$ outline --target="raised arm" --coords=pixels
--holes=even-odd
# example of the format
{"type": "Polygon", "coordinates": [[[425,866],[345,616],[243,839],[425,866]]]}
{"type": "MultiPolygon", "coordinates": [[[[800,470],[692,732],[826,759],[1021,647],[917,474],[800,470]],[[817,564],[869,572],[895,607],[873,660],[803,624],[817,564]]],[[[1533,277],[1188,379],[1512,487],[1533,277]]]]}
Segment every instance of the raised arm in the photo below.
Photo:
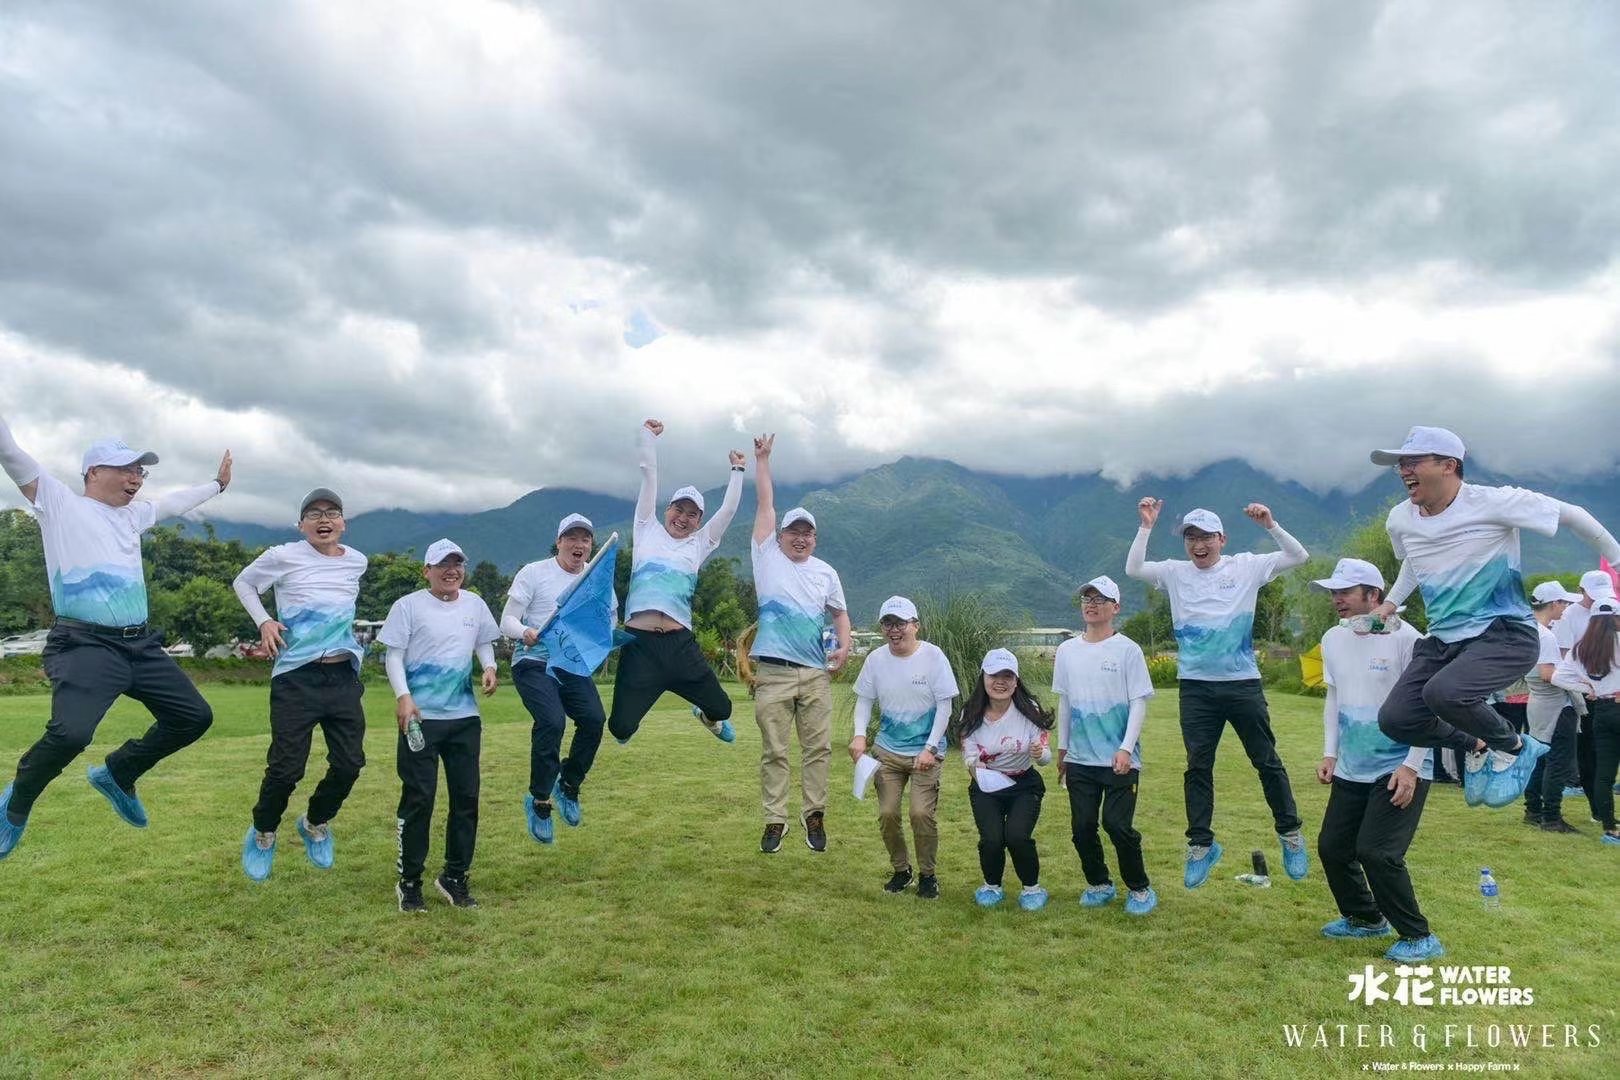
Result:
{"type": "Polygon", "coordinates": [[[228,449],[223,456],[215,478],[205,483],[167,493],[154,500],[157,520],[184,515],[208,500],[224,492],[230,483],[232,471],[232,458],[228,449]]]}
{"type": "Polygon", "coordinates": [[[1245,515],[1262,527],[1279,546],[1280,554],[1274,565],[1274,574],[1303,564],[1308,561],[1309,556],[1307,550],[1278,524],[1269,508],[1259,503],[1250,503],[1244,509],[1245,515]]]}
{"type": "Polygon", "coordinates": [[[1163,505],[1162,500],[1144,496],[1138,503],[1139,529],[1128,551],[1125,568],[1126,576],[1154,584],[1159,584],[1159,576],[1156,570],[1145,561],[1148,539],[1163,505]]]}
{"type": "Polygon", "coordinates": [[[1585,541],[1612,564],[1620,565],[1620,543],[1585,509],[1569,503],[1559,502],[1559,527],[1568,529],[1585,541]]]}
{"type": "Polygon", "coordinates": [[[774,433],[756,437],[753,441],[756,466],[756,511],[753,530],[753,540],[755,544],[763,544],[775,534],[774,487],[769,462],[774,442],[774,433]]]}
{"type": "Polygon", "coordinates": [[[17,445],[4,418],[0,416],[0,466],[17,486],[26,500],[32,504],[36,499],[41,469],[37,462],[17,445]]]}
{"type": "Polygon", "coordinates": [[[704,527],[708,535],[711,548],[719,545],[721,538],[734,517],[739,504],[745,469],[746,459],[740,450],[731,450],[729,454],[730,471],[728,484],[721,505],[704,527]]]}
{"type": "Polygon", "coordinates": [[[653,521],[657,507],[657,458],[655,440],[664,430],[663,422],[653,419],[647,419],[638,431],[638,462],[641,475],[641,484],[635,511],[635,522],[642,523],[653,521]]]}

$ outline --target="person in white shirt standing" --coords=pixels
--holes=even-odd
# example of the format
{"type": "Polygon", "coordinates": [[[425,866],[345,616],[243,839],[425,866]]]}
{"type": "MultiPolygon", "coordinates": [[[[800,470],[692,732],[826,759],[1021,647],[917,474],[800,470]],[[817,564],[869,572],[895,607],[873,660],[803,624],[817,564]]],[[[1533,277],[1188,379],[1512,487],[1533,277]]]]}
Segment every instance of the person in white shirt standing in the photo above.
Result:
{"type": "Polygon", "coordinates": [[[656,516],[657,464],[655,440],[665,429],[660,421],[648,419],[639,431],[641,486],[634,514],[631,578],[625,603],[625,629],[634,640],[623,646],[618,662],[608,729],[621,744],[627,743],[663,692],[673,692],[692,704],[694,714],[715,737],[729,743],[736,738],[730,719],[732,704],[703,654],[692,631],[692,605],[699,569],[718,547],[740,501],[746,459],[740,450],[729,451],[730,479],[720,508],[705,525],[703,495],[693,486],[676,489],[660,520],[656,516]]]}
{"type": "Polygon", "coordinates": [[[975,902],[984,907],[995,907],[1005,897],[1002,882],[1009,853],[1022,887],[1018,903],[1024,911],[1041,910],[1049,900],[1048,892],[1040,883],[1040,864],[1034,833],[1046,787],[1037,766],[1051,762],[1050,733],[1054,720],[1020,679],[1018,658],[1009,650],[1000,648],[989,651],[981,662],[981,673],[953,728],[970,776],[969,799],[979,836],[978,851],[984,882],[975,892],[975,902]]]}
{"type": "Polygon", "coordinates": [[[1391,740],[1405,745],[1453,749],[1463,756],[1465,802],[1503,808],[1518,800],[1547,744],[1519,733],[1487,703],[1487,698],[1523,677],[1539,657],[1539,638],[1520,575],[1520,530],[1527,529],[1549,536],[1566,526],[1611,560],[1620,560],[1620,545],[1586,510],[1523,488],[1482,486],[1464,483],[1465,444],[1456,434],[1444,428],[1417,426],[1398,449],[1372,451],[1372,463],[1395,467],[1409,497],[1391,509],[1385,525],[1401,569],[1381,610],[1386,617],[1416,589],[1422,589],[1429,630],[1380,712],[1380,727],[1391,740]]]}
{"type": "MultiPolygon", "coordinates": [[[[1584,633],[1593,604],[1602,598],[1614,599],[1616,594],[1614,579],[1602,568],[1583,573],[1579,582],[1580,600],[1571,603],[1553,625],[1562,656],[1567,656],[1584,633]]],[[[1591,779],[1596,763],[1590,714],[1582,695],[1572,695],[1578,719],[1572,771],[1566,762],[1565,772],[1575,772],[1577,781],[1563,790],[1564,798],[1587,797],[1590,806],[1591,779]]]]}
{"type": "Polygon", "coordinates": [[[448,799],[444,868],[434,881],[438,892],[456,908],[477,908],[467,880],[476,841],[480,781],[481,719],[472,688],[472,659],[476,656],[482,668],[481,687],[485,697],[497,691],[497,673],[493,646],[501,631],[483,598],[464,590],[467,560],[461,548],[446,538],[429,545],[423,561],[428,587],[398,599],[392,606],[376,639],[387,647],[386,670],[396,701],[395,714],[399,729],[395,763],[403,786],[397,814],[399,844],[397,898],[400,912],[425,911],[421,885],[440,766],[443,762],[448,799]]]}
{"type": "Polygon", "coordinates": [[[364,554],[341,543],[345,527],[342,499],[331,489],[317,487],[303,498],[297,527],[305,539],[268,548],[238,574],[232,588],[259,630],[261,645],[274,660],[269,700],[270,748],[252,823],[243,841],[242,866],[249,879],[262,882],[271,874],[278,827],[294,789],[304,775],[315,727],[320,727],[326,743],[328,768],[295,826],[310,862],[321,870],[333,866],[334,846],[330,825],[365,766],[363,692],[359,672],[363,654],[352,632],[360,582],[369,562],[364,554]],[[277,612],[272,618],[259,596],[273,587],[277,612]]]}
{"type": "Polygon", "coordinates": [[[553,801],[569,827],[581,824],[580,790],[600,747],[606,717],[598,690],[592,678],[548,666],[548,652],[538,635],[557,611],[559,598],[579,580],[592,556],[595,529],[591,520],[577,513],[565,516],[558,524],[552,558],[525,564],[514,576],[501,617],[501,630],[515,642],[511,665],[513,683],[532,718],[529,787],[523,800],[529,835],[541,845],[554,842],[553,801]],[[559,756],[567,718],[574,719],[575,729],[565,761],[559,756]]]}
{"type": "Polygon", "coordinates": [[[1267,531],[1280,548],[1278,552],[1223,554],[1227,538],[1219,516],[1204,508],[1185,513],[1177,528],[1189,559],[1145,562],[1147,543],[1163,501],[1144,497],[1138,504],[1140,527],[1127,555],[1126,574],[1163,590],[1169,598],[1177,647],[1180,724],[1187,756],[1184,784],[1188,844],[1184,873],[1184,887],[1201,887],[1224,852],[1212,830],[1214,807],[1214,761],[1225,726],[1231,724],[1259,777],[1282,849],[1284,868],[1290,878],[1300,881],[1308,871],[1308,855],[1289,777],[1277,750],[1253,646],[1255,606],[1260,588],[1309,558],[1305,549],[1276,522],[1269,508],[1255,502],[1245,507],[1244,514],[1267,531]]]}
{"type": "Polygon", "coordinates": [[[894,895],[903,892],[915,879],[901,820],[901,801],[909,784],[909,817],[917,858],[915,880],[919,899],[939,898],[936,864],[938,847],[937,804],[952,703],[959,691],[947,657],[935,644],[919,640],[920,623],[916,606],[908,597],[892,596],[881,605],[878,624],[888,643],[866,657],[855,685],[854,735],[848,750],[856,763],[866,751],[873,707],[879,711],[879,724],[872,755],[880,764],[872,779],[878,794],[880,832],[894,871],[883,890],[894,895]]]}
{"type": "Polygon", "coordinates": [[[129,740],[87,772],[87,779],[127,824],[143,829],[149,821],[135,790],[136,781],[160,761],[199,739],[212,723],[211,708],[163,647],[161,632],[148,626],[148,599],[141,554],[141,535],[162,519],[186,513],[226,490],[231,478],[231,455],[226,451],[214,480],[149,501],[136,498],[158,455],[110,439],[90,446],[81,462],[82,495],[43,471],[16,443],[8,426],[0,417],[0,466],[18,487],[40,526],[55,620],[41,659],[52,684],[51,714],[44,733],[20,759],[14,779],[0,794],[0,859],[9,854],[21,838],[34,803],[47,785],[90,743],[101,720],[119,696],[129,696],[149,708],[155,721],[141,737],[129,740]]]}
{"type": "Polygon", "coordinates": [[[1529,735],[1549,745],[1549,752],[1537,762],[1525,791],[1525,823],[1560,835],[1580,832],[1561,816],[1564,785],[1577,779],[1575,745],[1578,720],[1571,694],[1550,684],[1554,668],[1563,655],[1553,627],[1571,604],[1579,602],[1580,596],[1567,592],[1557,580],[1540,583],[1532,592],[1531,605],[1539,636],[1540,650],[1535,666],[1527,673],[1528,700],[1526,712],[1529,735]]]}
{"type": "Polygon", "coordinates": [[[778,852],[786,827],[790,735],[797,729],[801,753],[801,817],[807,846],[816,853],[826,848],[825,815],[831,752],[832,672],[841,669],[851,649],[851,626],[840,578],[831,565],[816,557],[817,529],[814,517],[801,506],[787,511],[777,532],[770,461],[775,435],[755,437],[757,504],[751,547],[751,562],[759,609],[757,628],[750,655],[756,662],[756,717],[762,740],[760,771],[764,824],[760,847],[765,854],[778,852]],[[822,642],[829,616],[837,641],[830,655],[822,642]]]}
{"type": "Polygon", "coordinates": [[[1590,790],[1594,816],[1603,828],[1602,843],[1620,846],[1620,830],[1615,813],[1614,785],[1620,768],[1620,601],[1604,596],[1592,604],[1588,625],[1572,650],[1556,667],[1551,681],[1556,686],[1584,696],[1590,712],[1594,746],[1594,771],[1590,790]]]}
{"type": "Polygon", "coordinates": [[[1140,834],[1133,826],[1141,768],[1139,741],[1153,688],[1141,647],[1113,628],[1120,609],[1120,588],[1110,577],[1098,576],[1079,589],[1084,633],[1059,645],[1054,656],[1053,690],[1058,694],[1058,770],[1068,789],[1072,836],[1088,885],[1079,899],[1084,907],[1101,907],[1117,897],[1098,834],[1099,820],[1112,841],[1128,894],[1124,910],[1131,915],[1147,915],[1159,903],[1145,867],[1140,834]]]}
{"type": "Polygon", "coordinates": [[[1444,955],[1444,949],[1419,908],[1405,860],[1433,778],[1433,752],[1392,742],[1378,727],[1379,708],[1409,662],[1421,635],[1408,624],[1376,623],[1371,616],[1383,599],[1385,583],[1379,568],[1362,559],[1339,559],[1330,577],[1313,581],[1311,586],[1329,592],[1342,622],[1323,634],[1321,649],[1326,696],[1323,711],[1324,748],[1316,779],[1332,786],[1318,838],[1318,855],[1341,917],[1321,928],[1324,937],[1346,939],[1400,935],[1385,956],[1399,962],[1415,962],[1444,955]]]}

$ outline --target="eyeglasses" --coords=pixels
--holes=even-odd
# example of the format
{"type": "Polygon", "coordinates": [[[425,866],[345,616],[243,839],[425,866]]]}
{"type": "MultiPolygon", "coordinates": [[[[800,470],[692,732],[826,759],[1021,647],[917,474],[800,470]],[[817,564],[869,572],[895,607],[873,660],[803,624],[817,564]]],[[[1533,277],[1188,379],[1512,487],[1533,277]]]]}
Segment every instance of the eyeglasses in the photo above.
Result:
{"type": "Polygon", "coordinates": [[[1082,604],[1086,606],[1094,607],[1115,602],[1099,594],[1087,594],[1082,597],[1082,604]]]}
{"type": "Polygon", "coordinates": [[[1183,534],[1185,542],[1192,543],[1211,541],[1218,538],[1221,535],[1217,533],[1206,533],[1193,530],[1188,530],[1183,534]]]}
{"type": "Polygon", "coordinates": [[[339,509],[326,509],[324,510],[306,510],[302,516],[303,520],[309,521],[337,520],[343,518],[343,511],[339,509]]]}
{"type": "Polygon", "coordinates": [[[144,479],[149,477],[150,473],[146,468],[136,465],[116,466],[110,465],[98,466],[98,468],[102,468],[109,469],[120,474],[144,479]]]}

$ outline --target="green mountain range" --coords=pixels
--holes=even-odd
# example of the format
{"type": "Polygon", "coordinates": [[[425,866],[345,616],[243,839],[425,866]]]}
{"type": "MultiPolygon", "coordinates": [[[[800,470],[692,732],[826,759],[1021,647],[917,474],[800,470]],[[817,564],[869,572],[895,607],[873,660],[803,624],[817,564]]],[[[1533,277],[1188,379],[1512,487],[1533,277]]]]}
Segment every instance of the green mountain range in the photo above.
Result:
{"type": "MultiPolygon", "coordinates": [[[[1382,517],[1403,494],[1392,476],[1381,476],[1360,492],[1319,494],[1236,461],[1221,461],[1186,477],[1144,479],[1123,490],[1096,474],[1036,478],[983,474],[944,460],[909,457],[824,486],[778,484],[778,512],[801,503],[817,517],[820,541],[817,553],[839,571],[858,626],[873,620],[883,598],[896,593],[914,597],[951,590],[981,590],[1036,625],[1069,625],[1076,619],[1069,598],[1083,581],[1105,572],[1125,587],[1128,611],[1144,601],[1143,587],[1124,578],[1124,556],[1136,530],[1135,501],[1146,493],[1165,499],[1164,514],[1149,548],[1150,559],[1182,556],[1171,530],[1176,516],[1197,505],[1221,514],[1232,550],[1268,549],[1271,541],[1240,512],[1251,501],[1263,502],[1312,553],[1334,557],[1336,543],[1359,524],[1382,517]]],[[[381,510],[358,515],[349,522],[348,540],[365,552],[423,550],[436,538],[449,535],[476,561],[491,560],[507,573],[548,554],[557,521],[571,511],[591,517],[601,538],[616,529],[628,542],[634,500],[569,489],[542,489],[498,509],[466,514],[381,510]]],[[[1608,481],[1572,483],[1538,478],[1514,478],[1517,482],[1585,506],[1612,530],[1620,531],[1620,486],[1608,481]]],[[[1524,537],[1525,572],[1581,570],[1596,564],[1590,550],[1570,537],[1524,537]]],[[[738,559],[746,576],[753,505],[751,481],[718,555],[738,559]]],[[[256,546],[297,538],[292,530],[215,520],[217,535],[256,546]]],[[[1471,466],[1468,480],[1486,484],[1507,482],[1471,466]]],[[[718,507],[724,489],[705,492],[707,506],[718,507]]]]}

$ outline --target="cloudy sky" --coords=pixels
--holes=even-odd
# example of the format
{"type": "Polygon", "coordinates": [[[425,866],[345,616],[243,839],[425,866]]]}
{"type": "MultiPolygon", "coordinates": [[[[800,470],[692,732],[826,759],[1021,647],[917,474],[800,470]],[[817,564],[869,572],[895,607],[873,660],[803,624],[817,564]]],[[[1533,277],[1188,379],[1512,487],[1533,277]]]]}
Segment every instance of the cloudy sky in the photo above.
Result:
{"type": "Polygon", "coordinates": [[[778,471],[793,479],[827,479],[912,453],[1010,473],[1171,473],[1233,455],[1322,489],[1367,481],[1365,450],[1423,421],[1457,427],[1488,466],[1513,472],[1607,472],[1620,460],[1620,424],[1582,423],[1585,406],[1620,398],[1620,6],[1593,0],[1470,3],[840,2],[361,0],[260,3],[9,0],[0,11],[0,410],[22,444],[62,476],[92,438],[115,432],[164,454],[156,485],[205,477],[229,445],[239,479],[220,516],[276,521],[308,486],[330,482],[354,505],[468,509],[499,505],[539,485],[634,492],[633,430],[645,415],[665,419],[665,484],[722,482],[725,452],[755,430],[778,430],[778,471]]]}

